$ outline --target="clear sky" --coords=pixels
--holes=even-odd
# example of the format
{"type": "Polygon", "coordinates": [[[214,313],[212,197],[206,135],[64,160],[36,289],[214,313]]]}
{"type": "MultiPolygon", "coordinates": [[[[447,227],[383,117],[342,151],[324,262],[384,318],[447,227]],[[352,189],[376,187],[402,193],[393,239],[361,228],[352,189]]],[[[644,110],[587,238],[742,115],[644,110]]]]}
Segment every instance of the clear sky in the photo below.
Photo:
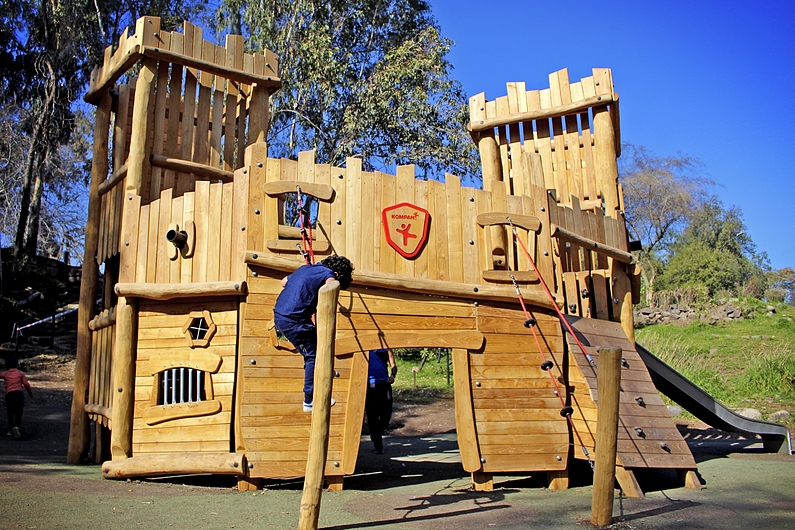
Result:
{"type": "Polygon", "coordinates": [[[428,0],[445,36],[457,42],[449,57],[455,69],[453,73],[470,95],[485,91],[488,101],[506,94],[505,82],[525,81],[528,89],[548,88],[548,73],[567,67],[572,81],[591,74],[592,67],[611,67],[615,88],[621,98],[621,141],[645,147],[657,156],[689,155],[702,161],[705,175],[719,184],[714,190],[726,207],[739,206],[757,250],[767,252],[774,269],[795,266],[795,130],[795,80],[795,0],[755,1],[610,1],[428,0]]]}

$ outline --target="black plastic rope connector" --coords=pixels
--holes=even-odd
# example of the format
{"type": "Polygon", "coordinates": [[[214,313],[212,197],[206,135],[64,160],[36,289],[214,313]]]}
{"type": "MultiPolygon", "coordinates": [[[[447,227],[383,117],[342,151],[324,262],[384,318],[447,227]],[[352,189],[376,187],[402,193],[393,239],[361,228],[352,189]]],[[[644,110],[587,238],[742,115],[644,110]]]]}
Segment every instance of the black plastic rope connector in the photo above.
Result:
{"type": "Polygon", "coordinates": [[[554,365],[552,361],[546,360],[541,365],[541,369],[545,371],[548,371],[552,369],[554,365]]]}
{"type": "Polygon", "coordinates": [[[533,326],[537,323],[536,319],[531,317],[524,321],[524,327],[529,328],[533,326]]]}
{"type": "Polygon", "coordinates": [[[573,414],[574,410],[571,406],[566,406],[561,409],[560,414],[564,418],[573,414]]]}

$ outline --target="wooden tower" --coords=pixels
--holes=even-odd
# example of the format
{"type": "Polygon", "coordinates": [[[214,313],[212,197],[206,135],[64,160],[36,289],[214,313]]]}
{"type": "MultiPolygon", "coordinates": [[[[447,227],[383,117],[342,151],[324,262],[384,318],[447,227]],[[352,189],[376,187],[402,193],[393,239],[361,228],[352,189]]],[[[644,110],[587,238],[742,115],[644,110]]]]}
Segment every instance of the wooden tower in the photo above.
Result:
{"type": "Polygon", "coordinates": [[[144,17],[94,74],[87,101],[98,105],[86,250],[82,291],[69,460],[75,462],[88,450],[88,419],[97,421],[95,458],[108,478],[180,473],[221,473],[238,476],[241,487],[256,486],[260,479],[304,476],[311,416],[301,412],[302,358],[277,336],[271,320],[282,277],[302,264],[300,231],[285,222],[297,191],[318,202],[312,248],[317,260],[337,252],[355,263],[354,284],[338,298],[332,409],[326,481],[335,488],[354,470],[360,442],[369,350],[380,347],[443,347],[452,349],[457,431],[463,466],[478,488],[489,489],[493,472],[547,472],[553,488],[567,487],[571,460],[594,454],[597,391],[595,371],[582,349],[598,362],[597,346],[621,346],[625,360],[617,461],[619,481],[628,494],[642,495],[631,470],[641,468],[677,468],[692,482],[695,463],[634,348],[631,306],[635,274],[628,248],[616,162],[619,153],[618,104],[609,69],[595,69],[592,76],[570,83],[566,69],[550,75],[550,89],[527,91],[523,83],[508,83],[508,95],[487,102],[484,93],[471,98],[471,132],[483,160],[483,190],[462,186],[454,174],[440,182],[415,179],[413,166],[399,166],[395,175],[363,171],[360,159],[348,159],[344,168],[316,163],[311,150],[292,160],[267,158],[268,96],[279,88],[278,59],[271,53],[245,55],[240,37],[229,37],[224,48],[203,40],[200,29],[186,22],[182,33],[161,31],[158,18],[144,17]],[[401,245],[396,230],[425,227],[413,248],[401,245]],[[535,324],[527,328],[517,288],[535,324]],[[104,264],[105,288],[98,293],[98,269],[104,264]],[[116,84],[137,63],[138,77],[116,84]],[[104,311],[94,315],[98,294],[104,311]],[[571,406],[571,422],[560,413],[571,406]]]}

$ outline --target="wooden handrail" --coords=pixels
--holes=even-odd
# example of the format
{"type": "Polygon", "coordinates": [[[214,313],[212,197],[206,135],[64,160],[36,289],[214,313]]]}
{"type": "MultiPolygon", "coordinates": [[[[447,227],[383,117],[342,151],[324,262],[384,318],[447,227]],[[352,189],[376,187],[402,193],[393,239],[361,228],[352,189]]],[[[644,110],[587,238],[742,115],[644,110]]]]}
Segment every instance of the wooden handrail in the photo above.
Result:
{"type": "MultiPolygon", "coordinates": [[[[487,300],[509,302],[516,301],[516,291],[512,288],[497,286],[468,284],[418,278],[408,278],[400,275],[370,271],[355,271],[353,277],[353,285],[387,289],[395,291],[420,293],[431,295],[459,298],[470,300],[487,300]]],[[[272,254],[248,250],[245,257],[245,262],[249,265],[260,266],[284,272],[292,272],[305,263],[303,260],[288,259],[272,254]]],[[[532,304],[546,308],[553,309],[553,303],[560,304],[556,297],[554,303],[542,290],[532,290],[525,288],[522,292],[523,299],[532,304]]]]}
{"type": "Polygon", "coordinates": [[[116,321],[115,307],[103,312],[93,318],[89,323],[89,329],[92,331],[96,331],[115,325],[116,321]]]}
{"type": "Polygon", "coordinates": [[[128,169],[128,164],[125,162],[119,169],[112,173],[110,177],[105,181],[100,184],[97,189],[98,195],[101,196],[107,193],[126,177],[128,169]]]}
{"type": "Polygon", "coordinates": [[[153,166],[176,171],[195,175],[225,182],[233,182],[234,172],[225,170],[204,164],[166,156],[151,154],[150,161],[153,166]]]}
{"type": "Polygon", "coordinates": [[[529,231],[536,232],[541,228],[541,222],[537,217],[519,214],[513,214],[505,212],[490,212],[478,214],[476,221],[480,227],[499,225],[510,225],[511,223],[515,226],[529,231]],[[510,217],[510,223],[508,220],[510,217]]]}
{"type": "Polygon", "coordinates": [[[630,264],[633,258],[631,253],[594,241],[552,224],[550,236],[558,238],[562,240],[571,242],[588,249],[598,252],[615,259],[623,263],[630,264]]]}
{"type": "Polygon", "coordinates": [[[607,95],[594,96],[580,101],[546,109],[542,109],[529,111],[472,122],[468,123],[468,130],[472,132],[477,132],[501,126],[540,119],[544,119],[568,115],[579,113],[591,107],[610,104],[615,101],[614,95],[606,94],[607,95]]]}
{"type": "Polygon", "coordinates": [[[85,412],[88,414],[95,414],[110,419],[112,412],[111,408],[99,405],[93,404],[86,404],[84,407],[85,412]]]}
{"type": "Polygon", "coordinates": [[[217,282],[153,284],[145,283],[117,283],[114,290],[119,297],[134,297],[158,300],[168,300],[176,298],[183,298],[201,296],[222,296],[243,295],[247,293],[246,281],[221,281],[217,282]]]}
{"type": "Polygon", "coordinates": [[[244,476],[246,474],[245,467],[245,455],[241,453],[184,453],[176,453],[141,455],[129,458],[109,461],[103,463],[102,468],[103,477],[107,479],[123,479],[140,476],[153,476],[173,474],[203,474],[207,473],[244,476]]]}
{"type": "Polygon", "coordinates": [[[329,202],[332,200],[334,193],[333,187],[327,184],[295,181],[274,181],[263,184],[263,190],[269,197],[277,196],[288,193],[297,193],[297,186],[300,186],[302,192],[324,202],[329,202]]]}

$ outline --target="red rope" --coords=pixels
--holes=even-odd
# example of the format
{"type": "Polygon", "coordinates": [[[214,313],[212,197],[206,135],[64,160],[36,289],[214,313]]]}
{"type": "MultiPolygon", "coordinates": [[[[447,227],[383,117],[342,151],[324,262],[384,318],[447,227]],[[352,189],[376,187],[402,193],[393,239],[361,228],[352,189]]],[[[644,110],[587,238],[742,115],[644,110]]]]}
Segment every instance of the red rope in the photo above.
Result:
{"type": "Polygon", "coordinates": [[[308,222],[309,228],[308,238],[306,228],[307,220],[305,220],[304,210],[303,208],[301,196],[301,190],[300,186],[297,186],[297,197],[300,226],[300,230],[302,238],[302,248],[299,247],[307,264],[314,264],[314,255],[312,245],[312,229],[311,222],[308,222]]]}
{"type": "MultiPolygon", "coordinates": [[[[535,329],[536,325],[536,321],[530,315],[522,298],[520,290],[512,273],[510,276],[514,286],[525,316],[525,325],[531,329],[534,338],[538,349],[543,359],[542,368],[549,362],[554,365],[553,361],[548,361],[545,354],[535,329]]],[[[567,420],[571,427],[572,431],[576,436],[584,454],[593,471],[594,466],[587,449],[573,421],[571,413],[567,411],[564,416],[567,420]]],[[[562,407],[561,412],[566,411],[566,403],[564,398],[561,394],[557,381],[553,374],[551,367],[545,370],[548,374],[553,385],[554,392],[559,398],[562,407]]]]}
{"type": "Polygon", "coordinates": [[[566,327],[574,339],[591,366],[596,370],[596,362],[587,351],[579,339],[557,304],[554,297],[546,284],[535,263],[532,257],[524,244],[518,236],[516,229],[512,223],[509,216],[507,219],[511,227],[514,238],[520,245],[535,271],[540,282],[558,315],[561,321],[566,327]]]}

